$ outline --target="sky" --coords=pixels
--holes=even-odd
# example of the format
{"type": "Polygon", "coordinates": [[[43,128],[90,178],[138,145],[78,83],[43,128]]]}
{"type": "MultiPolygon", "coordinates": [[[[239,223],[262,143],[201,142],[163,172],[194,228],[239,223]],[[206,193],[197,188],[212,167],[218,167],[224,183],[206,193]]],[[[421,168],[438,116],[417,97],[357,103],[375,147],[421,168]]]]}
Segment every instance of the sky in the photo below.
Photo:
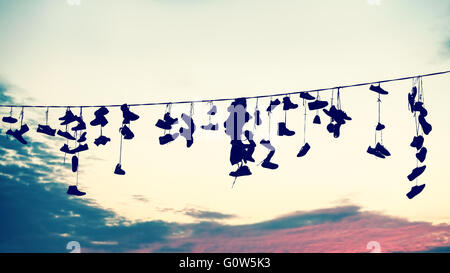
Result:
{"type": "MultiPolygon", "coordinates": [[[[306,137],[312,148],[305,158],[295,157],[303,143],[303,106],[299,96],[290,96],[300,109],[289,110],[286,125],[297,133],[291,137],[277,137],[275,127],[285,117],[279,106],[271,118],[271,141],[277,149],[273,160],[281,166],[273,172],[256,165],[267,155],[267,150],[258,144],[254,156],[257,162],[249,165],[253,175],[238,179],[234,188],[229,173],[237,168],[229,163],[230,143],[222,127],[230,101],[216,103],[219,113],[212,119],[221,126],[217,132],[196,131],[191,149],[181,138],[165,146],[159,146],[158,139],[164,132],[153,125],[164,115],[165,106],[131,107],[141,117],[131,125],[136,138],[124,141],[122,163],[126,176],[113,175],[119,156],[121,114],[119,108],[111,108],[103,134],[112,139],[106,146],[98,147],[92,143],[99,134],[98,128],[88,128],[87,134],[90,150],[80,156],[79,189],[88,193],[82,198],[67,197],[65,191],[76,179],[59,148],[65,143],[63,139],[43,136],[35,132],[36,124],[45,122],[45,109],[26,109],[24,121],[32,128],[26,137],[31,143],[25,147],[3,135],[9,126],[1,124],[0,148],[1,215],[6,221],[0,233],[0,252],[25,251],[66,252],[65,245],[70,240],[79,241],[84,251],[128,251],[345,252],[366,252],[367,241],[379,241],[383,251],[448,251],[450,227],[450,185],[449,152],[450,116],[448,110],[450,74],[423,79],[426,105],[433,130],[424,140],[428,150],[427,169],[418,181],[426,184],[425,191],[410,201],[405,195],[413,185],[405,178],[415,166],[415,152],[409,145],[415,133],[414,120],[407,106],[407,94],[411,89],[411,80],[381,84],[390,94],[382,98],[381,117],[385,126],[383,142],[393,155],[386,159],[374,158],[366,153],[367,146],[372,145],[377,116],[376,95],[365,86],[341,90],[342,107],[352,119],[342,127],[340,138],[334,139],[326,130],[326,118],[322,112],[322,125],[311,124],[315,113],[308,111],[306,137]]],[[[193,100],[260,95],[307,90],[450,70],[450,5],[448,1],[416,1],[382,0],[378,6],[363,0],[331,1],[224,1],[220,0],[164,1],[97,1],[81,0],[78,6],[63,0],[21,1],[0,0],[0,104],[73,105],[95,105],[193,100]]],[[[198,127],[207,123],[208,103],[194,105],[194,119],[198,127]]],[[[49,125],[59,129],[58,118],[64,114],[64,109],[49,109],[49,125]]],[[[268,137],[268,116],[263,114],[263,125],[254,132],[257,141],[268,137]]],[[[189,104],[172,105],[172,117],[189,112],[189,104]]],[[[86,122],[94,118],[93,109],[82,109],[86,122]]],[[[265,110],[270,99],[260,99],[257,106],[265,110]]],[[[257,101],[248,100],[248,111],[253,113],[257,101]]],[[[0,116],[8,116],[10,108],[0,108],[0,116]]],[[[330,100],[330,92],[322,92],[320,97],[330,100]]]]}

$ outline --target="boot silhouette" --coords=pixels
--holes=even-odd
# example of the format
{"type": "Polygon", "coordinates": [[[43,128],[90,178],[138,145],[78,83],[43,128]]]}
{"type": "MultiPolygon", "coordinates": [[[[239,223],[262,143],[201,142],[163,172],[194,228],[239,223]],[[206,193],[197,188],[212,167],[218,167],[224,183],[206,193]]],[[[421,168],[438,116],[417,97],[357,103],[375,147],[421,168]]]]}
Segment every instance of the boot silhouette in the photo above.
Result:
{"type": "Polygon", "coordinates": [[[416,102],[415,103],[412,109],[413,109],[414,112],[418,112],[424,117],[425,117],[429,114],[428,113],[424,106],[423,107],[423,102],[418,102],[420,101],[416,102]]]}
{"type": "Polygon", "coordinates": [[[305,156],[310,149],[310,145],[307,143],[305,143],[301,148],[297,155],[297,157],[301,157],[305,156]]]}
{"type": "Polygon", "coordinates": [[[415,136],[414,135],[413,140],[410,145],[410,146],[416,148],[418,151],[423,145],[424,141],[424,137],[420,135],[419,136],[415,136]]]}
{"type": "Polygon", "coordinates": [[[129,121],[134,121],[138,119],[139,117],[138,115],[130,111],[128,105],[126,104],[122,104],[120,108],[123,114],[123,124],[128,124],[131,122],[129,121]]]}
{"type": "Polygon", "coordinates": [[[414,180],[424,172],[426,168],[426,165],[423,166],[414,168],[411,173],[407,177],[409,181],[413,181],[414,180]]]}
{"type": "Polygon", "coordinates": [[[279,99],[275,99],[277,100],[272,100],[269,105],[266,111],[268,112],[272,112],[280,103],[279,99]]]}
{"type": "Polygon", "coordinates": [[[270,162],[270,161],[273,156],[275,152],[273,149],[272,151],[270,151],[266,158],[263,160],[261,166],[264,168],[271,169],[273,170],[278,168],[279,166],[278,164],[270,162]]]}
{"type": "Polygon", "coordinates": [[[283,110],[287,110],[294,109],[298,108],[298,104],[296,104],[292,103],[289,96],[285,96],[287,97],[283,97],[283,110]]]}
{"type": "Polygon", "coordinates": [[[214,104],[209,111],[208,110],[207,115],[215,115],[217,112],[217,108],[214,104]]]}
{"type": "Polygon", "coordinates": [[[424,116],[420,115],[419,115],[418,119],[419,123],[420,124],[425,135],[427,135],[431,132],[432,128],[431,124],[430,124],[426,121],[424,116]]]}
{"type": "Polygon", "coordinates": [[[124,139],[130,139],[134,138],[134,134],[129,128],[127,125],[124,125],[120,130],[121,133],[124,137],[124,139]]]}
{"type": "Polygon", "coordinates": [[[416,152],[416,157],[422,164],[426,158],[427,153],[427,149],[424,147],[423,146],[417,154],[416,152]]]}
{"type": "Polygon", "coordinates": [[[122,168],[121,164],[119,163],[118,163],[115,168],[114,174],[121,175],[125,175],[125,172],[122,168]]]}
{"type": "Polygon", "coordinates": [[[77,186],[73,185],[71,186],[69,186],[67,192],[68,195],[82,196],[86,194],[85,192],[82,192],[78,190],[77,186]]]}
{"type": "Polygon", "coordinates": [[[425,184],[424,184],[417,186],[413,186],[410,191],[411,192],[409,192],[405,195],[410,199],[414,198],[417,195],[422,192],[425,186],[425,184]]]}
{"type": "Polygon", "coordinates": [[[278,128],[278,135],[281,136],[291,136],[295,134],[295,132],[290,130],[286,127],[286,123],[284,122],[279,122],[278,125],[279,125],[278,128]]]}

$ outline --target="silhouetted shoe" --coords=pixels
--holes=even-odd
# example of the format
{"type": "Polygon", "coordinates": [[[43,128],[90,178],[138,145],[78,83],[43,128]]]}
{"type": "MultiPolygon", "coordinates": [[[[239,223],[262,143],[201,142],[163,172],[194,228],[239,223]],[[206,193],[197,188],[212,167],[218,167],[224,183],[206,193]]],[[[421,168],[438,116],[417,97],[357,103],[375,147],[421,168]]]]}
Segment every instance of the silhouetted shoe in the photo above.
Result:
{"type": "Polygon", "coordinates": [[[164,145],[175,140],[179,135],[179,133],[176,133],[172,134],[167,134],[163,136],[159,137],[159,141],[160,145],[164,145]]]}
{"type": "Polygon", "coordinates": [[[123,122],[124,124],[128,124],[131,122],[129,121],[134,121],[138,119],[139,117],[138,115],[130,111],[128,105],[126,104],[122,104],[120,108],[121,108],[123,115],[124,120],[123,122]]]}
{"type": "Polygon", "coordinates": [[[173,127],[170,124],[163,120],[159,119],[158,118],[157,124],[156,122],[155,126],[161,129],[168,130],[169,130],[173,127]]]}
{"type": "Polygon", "coordinates": [[[217,112],[217,108],[214,104],[209,111],[208,110],[207,115],[215,115],[217,112]]]}
{"type": "Polygon", "coordinates": [[[340,129],[342,124],[340,123],[336,123],[333,128],[333,134],[334,138],[338,138],[340,135],[340,129]]]}
{"type": "Polygon", "coordinates": [[[17,129],[13,131],[10,129],[7,130],[6,134],[13,136],[16,139],[20,142],[25,145],[27,144],[27,141],[23,138],[23,134],[30,130],[29,129],[27,125],[25,123],[24,126],[23,124],[19,130],[17,130],[17,129]]]}
{"type": "Polygon", "coordinates": [[[367,154],[368,153],[380,158],[385,158],[385,156],[379,151],[375,148],[373,148],[369,146],[367,150],[367,154]]]}
{"type": "Polygon", "coordinates": [[[262,124],[262,121],[260,116],[260,112],[261,111],[257,110],[255,112],[255,124],[258,126],[262,124]]]}
{"type": "Polygon", "coordinates": [[[60,151],[65,153],[68,154],[74,154],[69,148],[67,144],[64,144],[60,149],[60,151]]]}
{"type": "Polygon", "coordinates": [[[381,130],[385,129],[385,125],[384,125],[380,123],[378,123],[376,127],[377,132],[378,131],[382,131],[381,130]]]}
{"type": "Polygon", "coordinates": [[[418,186],[414,186],[410,189],[412,190],[405,195],[410,199],[411,199],[417,195],[422,192],[425,186],[425,184],[423,184],[418,186]]]}
{"type": "Polygon", "coordinates": [[[426,117],[428,113],[426,109],[424,108],[423,103],[424,102],[416,102],[415,103],[412,109],[414,110],[412,111],[418,112],[424,117],[426,117]]]}
{"type": "Polygon", "coordinates": [[[78,190],[77,186],[73,185],[71,186],[69,186],[67,192],[68,195],[82,196],[86,194],[85,192],[82,192],[78,190]]]}
{"type": "Polygon", "coordinates": [[[418,151],[421,147],[422,148],[424,141],[424,137],[420,135],[418,136],[414,136],[413,140],[410,145],[412,147],[416,148],[418,151]]]}
{"type": "Polygon", "coordinates": [[[183,113],[181,116],[181,117],[183,120],[188,126],[188,128],[184,128],[182,127],[179,129],[180,135],[184,137],[186,139],[188,148],[192,146],[193,142],[193,134],[195,131],[196,127],[194,122],[191,116],[187,115],[183,113]]]}
{"type": "Polygon", "coordinates": [[[335,125],[331,122],[326,126],[328,127],[326,127],[328,132],[330,133],[334,133],[334,127],[335,125]]]}
{"type": "Polygon", "coordinates": [[[371,85],[369,89],[372,91],[373,91],[382,95],[386,95],[389,93],[383,89],[378,85],[379,86],[371,85]]]}
{"type": "Polygon", "coordinates": [[[315,100],[316,98],[309,94],[309,92],[300,92],[300,98],[307,100],[315,100]]]}
{"type": "Polygon", "coordinates": [[[97,116],[104,116],[109,113],[109,110],[104,106],[101,107],[94,112],[94,115],[97,116]]]}
{"type": "Polygon", "coordinates": [[[78,168],[78,158],[75,154],[73,157],[72,155],[72,170],[73,172],[77,172],[78,168]]]}
{"type": "Polygon", "coordinates": [[[92,126],[96,126],[100,125],[102,127],[106,126],[108,123],[107,119],[103,116],[96,116],[96,118],[90,122],[91,127],[92,126]]]}
{"type": "Polygon", "coordinates": [[[423,166],[414,168],[411,173],[407,177],[409,181],[413,181],[414,180],[424,172],[426,168],[426,165],[423,166]]]}
{"type": "Polygon", "coordinates": [[[310,145],[307,143],[305,143],[301,148],[298,154],[297,153],[297,157],[301,157],[305,156],[310,149],[310,145]]]}
{"type": "Polygon", "coordinates": [[[178,118],[173,118],[171,117],[169,112],[167,112],[166,114],[165,112],[164,119],[167,123],[171,125],[179,123],[178,122],[178,118]]]}
{"type": "Polygon", "coordinates": [[[77,141],[79,143],[84,142],[88,139],[86,138],[87,132],[83,132],[77,141]]]}
{"type": "Polygon", "coordinates": [[[56,129],[52,129],[50,126],[46,125],[40,125],[39,123],[37,130],[38,133],[42,133],[50,136],[55,136],[56,132],[56,129]]]}
{"type": "Polygon", "coordinates": [[[313,120],[313,123],[316,124],[321,124],[321,120],[319,115],[316,115],[313,120]]]}
{"type": "Polygon", "coordinates": [[[314,110],[321,109],[327,106],[328,106],[328,102],[326,101],[316,100],[312,102],[309,102],[308,104],[309,110],[314,110]]]}
{"type": "Polygon", "coordinates": [[[107,145],[105,144],[111,140],[111,139],[105,136],[102,135],[100,136],[99,137],[95,139],[94,144],[98,146],[101,145],[107,145]]]}
{"type": "Polygon", "coordinates": [[[298,108],[298,104],[296,104],[292,103],[289,97],[290,96],[287,96],[283,98],[283,110],[287,110],[294,109],[298,108]]]}
{"type": "Polygon", "coordinates": [[[409,108],[411,111],[412,113],[414,110],[414,104],[417,93],[417,88],[414,86],[412,89],[411,93],[408,93],[408,98],[409,108]]]}
{"type": "Polygon", "coordinates": [[[385,156],[389,156],[391,155],[389,151],[381,144],[378,142],[375,148],[378,151],[385,156]]]}
{"type": "Polygon", "coordinates": [[[125,175],[125,171],[121,168],[121,164],[117,164],[115,168],[114,174],[121,175],[125,175]]]}
{"type": "Polygon", "coordinates": [[[130,139],[134,138],[134,133],[130,130],[128,126],[124,125],[120,130],[121,133],[124,137],[124,139],[130,139]]]}
{"type": "Polygon", "coordinates": [[[427,149],[424,147],[423,146],[417,154],[416,152],[416,157],[421,163],[425,161],[424,160],[426,159],[427,152],[427,149]]]}
{"type": "Polygon", "coordinates": [[[6,116],[8,117],[3,117],[2,120],[3,122],[13,124],[17,122],[18,121],[17,119],[12,117],[13,116],[6,116]]]}
{"type": "Polygon", "coordinates": [[[270,140],[264,140],[264,139],[260,141],[260,144],[271,151],[275,151],[275,148],[271,145],[270,140]]]}
{"type": "Polygon", "coordinates": [[[329,110],[327,109],[323,109],[323,112],[327,115],[334,120],[338,119],[337,118],[337,111],[338,111],[334,105],[332,105],[329,110]]]}
{"type": "Polygon", "coordinates": [[[71,150],[71,154],[74,154],[88,150],[88,144],[79,144],[75,149],[71,150]]]}
{"type": "Polygon", "coordinates": [[[276,100],[272,100],[269,105],[266,111],[268,112],[272,112],[280,103],[280,100],[278,99],[274,99],[276,100]]]}
{"type": "Polygon", "coordinates": [[[431,124],[430,124],[426,121],[424,116],[420,115],[419,114],[418,120],[420,125],[421,125],[423,132],[427,135],[431,132],[432,128],[431,124]]]}
{"type": "Polygon", "coordinates": [[[275,152],[275,150],[271,150],[267,156],[262,162],[261,166],[264,168],[271,169],[277,169],[279,165],[275,163],[271,162],[270,161],[273,156],[275,152]]]}
{"type": "Polygon", "coordinates": [[[279,125],[278,128],[278,135],[281,136],[291,136],[295,134],[295,132],[291,130],[287,129],[285,122],[279,122],[278,125],[279,125]]]}
{"type": "Polygon", "coordinates": [[[247,176],[252,174],[248,166],[244,165],[242,165],[235,171],[230,172],[229,175],[234,177],[247,176]]]}
{"type": "Polygon", "coordinates": [[[58,130],[57,134],[60,136],[61,136],[69,140],[75,140],[75,137],[70,134],[69,132],[65,131],[58,130]]]}
{"type": "Polygon", "coordinates": [[[71,111],[72,110],[68,109],[63,117],[60,117],[59,120],[63,120],[62,121],[61,125],[66,125],[71,123],[75,121],[76,121],[76,117],[75,116],[71,111]]]}
{"type": "Polygon", "coordinates": [[[76,117],[75,116],[76,120],[79,123],[74,127],[71,129],[74,131],[79,131],[84,130],[86,129],[86,125],[82,118],[77,116],[76,117]]]}
{"type": "Polygon", "coordinates": [[[202,125],[201,128],[205,130],[211,130],[213,131],[218,130],[218,125],[217,123],[215,124],[210,123],[206,125],[202,125]]]}

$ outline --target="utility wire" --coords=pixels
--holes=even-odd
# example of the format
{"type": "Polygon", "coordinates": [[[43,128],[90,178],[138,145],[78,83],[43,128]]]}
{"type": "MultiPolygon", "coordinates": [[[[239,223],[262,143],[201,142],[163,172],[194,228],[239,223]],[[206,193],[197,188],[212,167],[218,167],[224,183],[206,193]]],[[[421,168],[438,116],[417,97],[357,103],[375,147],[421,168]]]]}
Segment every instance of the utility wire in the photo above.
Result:
{"type": "MultiPolygon", "coordinates": [[[[309,90],[284,93],[271,94],[246,97],[221,98],[217,99],[191,100],[184,101],[166,102],[154,102],[144,103],[128,104],[128,106],[142,106],[163,105],[176,104],[199,103],[225,101],[235,100],[237,98],[254,99],[270,97],[275,97],[288,95],[299,94],[303,92],[307,93],[312,92],[319,92],[336,89],[340,89],[367,85],[384,83],[388,82],[405,80],[410,79],[421,77],[426,77],[450,73],[450,70],[444,71],[420,75],[404,77],[401,78],[389,79],[378,81],[359,83],[348,85],[339,86],[317,89],[313,89],[309,90]]],[[[112,104],[108,105],[0,105],[0,107],[12,107],[35,108],[77,108],[81,107],[86,108],[96,108],[104,106],[109,108],[114,107],[120,107],[122,104],[112,104]]]]}

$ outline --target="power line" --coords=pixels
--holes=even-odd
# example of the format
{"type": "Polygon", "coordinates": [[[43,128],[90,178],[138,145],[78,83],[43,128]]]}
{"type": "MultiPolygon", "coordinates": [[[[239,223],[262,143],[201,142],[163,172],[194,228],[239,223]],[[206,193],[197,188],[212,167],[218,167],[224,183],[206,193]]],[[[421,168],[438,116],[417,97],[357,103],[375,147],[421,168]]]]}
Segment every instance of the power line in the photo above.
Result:
{"type": "MultiPolygon", "coordinates": [[[[143,106],[164,105],[175,104],[198,103],[202,103],[234,100],[238,98],[253,99],[283,96],[290,95],[299,94],[303,92],[307,93],[312,92],[319,92],[331,90],[340,88],[339,89],[362,86],[373,84],[377,84],[395,81],[399,81],[421,77],[426,77],[450,73],[450,70],[444,71],[420,75],[391,79],[369,82],[338,86],[325,88],[291,92],[263,95],[244,97],[222,98],[217,99],[199,100],[192,100],[169,102],[154,102],[144,103],[128,104],[128,106],[143,106]]],[[[81,108],[97,108],[102,106],[110,108],[113,107],[120,107],[122,104],[112,104],[108,105],[0,105],[0,107],[8,107],[39,108],[81,108]]]]}

